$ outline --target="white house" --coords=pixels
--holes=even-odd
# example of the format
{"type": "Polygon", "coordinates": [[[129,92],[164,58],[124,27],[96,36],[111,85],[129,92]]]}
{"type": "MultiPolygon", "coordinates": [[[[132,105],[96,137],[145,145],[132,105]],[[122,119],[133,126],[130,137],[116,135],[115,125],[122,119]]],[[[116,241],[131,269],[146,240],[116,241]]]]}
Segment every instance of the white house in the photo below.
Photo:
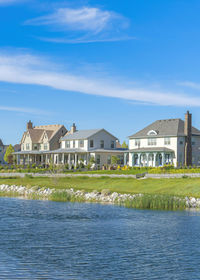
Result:
{"type": "Polygon", "coordinates": [[[166,164],[173,164],[174,166],[185,165],[187,166],[192,165],[200,165],[200,131],[192,126],[192,116],[188,111],[185,116],[185,121],[178,119],[174,119],[158,120],[136,133],[129,137],[129,166],[162,166],[166,164]]]}
{"type": "Polygon", "coordinates": [[[78,163],[83,162],[86,166],[89,162],[91,157],[93,157],[97,166],[101,167],[104,165],[110,165],[112,156],[118,156],[119,164],[123,165],[124,159],[124,149],[116,147],[118,143],[118,139],[110,133],[104,129],[77,130],[74,123],[70,131],[66,133],[66,135],[60,139],[61,145],[60,149],[49,152],[54,155],[54,164],[68,164],[70,168],[72,165],[77,166],[78,163]]]}

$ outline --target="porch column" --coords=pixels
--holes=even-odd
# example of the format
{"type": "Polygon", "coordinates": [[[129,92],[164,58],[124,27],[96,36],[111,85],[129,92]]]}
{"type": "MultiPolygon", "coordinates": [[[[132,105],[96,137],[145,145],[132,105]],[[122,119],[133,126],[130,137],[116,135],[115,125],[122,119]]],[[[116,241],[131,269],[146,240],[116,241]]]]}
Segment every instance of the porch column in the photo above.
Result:
{"type": "Polygon", "coordinates": [[[127,165],[127,157],[128,153],[124,153],[124,165],[127,165]]]}
{"type": "Polygon", "coordinates": [[[62,164],[64,165],[65,164],[64,159],[64,152],[62,155],[62,164]]]}
{"type": "Polygon", "coordinates": [[[134,160],[134,156],[135,154],[134,153],[130,153],[131,157],[129,165],[130,165],[130,162],[132,167],[135,165],[134,160]]]}
{"type": "Polygon", "coordinates": [[[146,153],[147,166],[148,168],[149,166],[149,153],[146,153]]]}
{"type": "Polygon", "coordinates": [[[75,164],[74,164],[76,168],[77,164],[77,154],[75,152],[75,164]]]}
{"type": "Polygon", "coordinates": [[[70,168],[71,166],[71,154],[68,154],[68,164],[70,168]]]}
{"type": "Polygon", "coordinates": [[[164,166],[165,162],[165,153],[163,152],[161,153],[162,157],[162,166],[164,166]]]}
{"type": "Polygon", "coordinates": [[[156,159],[157,153],[152,154],[154,155],[154,158],[153,167],[156,167],[156,159]]]}
{"type": "Polygon", "coordinates": [[[141,153],[138,153],[138,165],[141,166],[141,153]]]}

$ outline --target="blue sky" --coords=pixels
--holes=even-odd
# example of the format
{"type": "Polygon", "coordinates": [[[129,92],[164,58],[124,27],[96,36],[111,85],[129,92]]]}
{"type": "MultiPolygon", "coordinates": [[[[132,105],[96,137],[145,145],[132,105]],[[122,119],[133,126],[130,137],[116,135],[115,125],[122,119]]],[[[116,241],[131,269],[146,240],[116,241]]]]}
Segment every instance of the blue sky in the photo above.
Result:
{"type": "Polygon", "coordinates": [[[0,136],[6,144],[19,142],[28,120],[32,120],[35,125],[60,123],[65,125],[68,129],[74,121],[77,125],[78,129],[105,128],[118,137],[121,141],[126,140],[128,136],[155,120],[169,118],[184,118],[185,110],[190,110],[193,114],[193,124],[200,129],[200,79],[199,74],[200,58],[199,54],[200,46],[200,0],[169,0],[165,1],[155,0],[98,0],[41,1],[33,0],[0,0],[0,136]]]}

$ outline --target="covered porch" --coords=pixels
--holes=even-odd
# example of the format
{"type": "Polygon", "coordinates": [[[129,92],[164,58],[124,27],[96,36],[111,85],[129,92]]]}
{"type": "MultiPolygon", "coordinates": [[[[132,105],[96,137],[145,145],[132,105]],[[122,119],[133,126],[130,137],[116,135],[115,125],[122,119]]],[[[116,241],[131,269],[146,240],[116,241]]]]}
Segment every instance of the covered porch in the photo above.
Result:
{"type": "Polygon", "coordinates": [[[49,151],[48,153],[51,157],[53,159],[52,163],[56,165],[64,165],[68,164],[69,168],[72,168],[72,166],[76,167],[78,164],[82,163],[85,165],[88,163],[89,159],[89,153],[86,152],[86,151],[79,149],[60,149],[53,151],[49,151]]]}
{"type": "Polygon", "coordinates": [[[132,166],[158,167],[160,166],[169,165],[173,164],[174,155],[174,151],[170,149],[160,147],[162,148],[142,148],[131,150],[129,152],[129,165],[132,166]]]}
{"type": "Polygon", "coordinates": [[[16,158],[16,162],[18,165],[22,165],[26,166],[32,164],[39,165],[43,165],[47,164],[50,160],[48,155],[41,151],[19,151],[21,152],[17,152],[13,153],[14,157],[16,158]]]}

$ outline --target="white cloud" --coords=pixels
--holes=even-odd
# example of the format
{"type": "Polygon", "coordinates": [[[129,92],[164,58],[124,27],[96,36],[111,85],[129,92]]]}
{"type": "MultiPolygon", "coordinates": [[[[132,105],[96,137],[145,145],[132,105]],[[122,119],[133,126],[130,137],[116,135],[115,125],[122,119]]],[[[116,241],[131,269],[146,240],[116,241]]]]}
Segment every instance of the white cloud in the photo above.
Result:
{"type": "Polygon", "coordinates": [[[69,38],[62,38],[58,39],[52,38],[40,38],[47,41],[61,43],[75,43],[90,42],[113,41],[125,39],[129,38],[133,39],[133,37],[123,36],[122,35],[121,31],[129,26],[129,20],[120,15],[111,11],[107,11],[92,7],[83,7],[78,9],[64,8],[59,8],[53,13],[49,15],[43,16],[26,21],[25,24],[30,25],[40,25],[51,26],[55,29],[67,32],[72,31],[68,34],[69,38]]]}
{"type": "Polygon", "coordinates": [[[200,90],[200,83],[190,82],[191,81],[186,81],[184,82],[179,82],[178,85],[191,88],[194,89],[200,90]]]}
{"type": "Polygon", "coordinates": [[[0,0],[0,6],[4,6],[16,3],[22,2],[22,0],[0,0]]]}
{"type": "Polygon", "coordinates": [[[167,105],[174,106],[200,106],[200,98],[196,97],[191,97],[190,95],[178,94],[174,92],[155,91],[144,88],[137,88],[134,84],[131,88],[121,83],[119,85],[118,79],[113,80],[90,78],[86,75],[76,75],[69,72],[62,72],[55,70],[48,70],[58,68],[54,65],[52,68],[50,63],[45,64],[45,60],[40,58],[29,55],[20,56],[0,55],[0,81],[11,83],[26,84],[46,86],[59,90],[70,92],[77,92],[85,94],[95,95],[107,97],[118,98],[131,101],[135,101],[144,103],[167,106],[167,105]],[[40,61],[44,61],[41,64],[40,61]]]}
{"type": "Polygon", "coordinates": [[[32,108],[15,107],[2,106],[0,106],[0,111],[7,111],[11,112],[26,113],[36,115],[46,115],[47,113],[47,112],[40,110],[32,108]]]}

